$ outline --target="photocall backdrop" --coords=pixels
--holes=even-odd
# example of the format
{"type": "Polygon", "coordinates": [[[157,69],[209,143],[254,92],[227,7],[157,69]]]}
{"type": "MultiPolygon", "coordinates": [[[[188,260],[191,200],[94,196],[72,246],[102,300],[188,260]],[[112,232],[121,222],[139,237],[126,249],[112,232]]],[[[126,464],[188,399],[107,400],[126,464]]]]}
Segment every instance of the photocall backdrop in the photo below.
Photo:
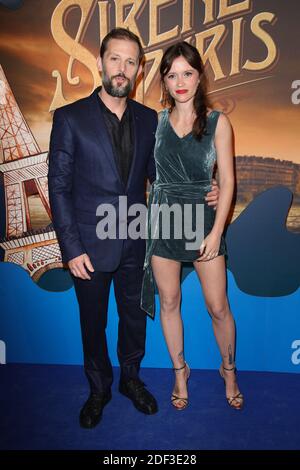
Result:
{"type": "MultiPolygon", "coordinates": [[[[198,48],[204,61],[209,80],[209,94],[213,107],[228,114],[234,129],[237,190],[226,236],[228,251],[228,296],[237,326],[237,362],[239,369],[296,372],[300,370],[300,148],[299,118],[300,86],[298,45],[300,38],[298,23],[300,7],[296,1],[238,0],[107,0],[47,0],[0,0],[0,248],[1,252],[0,273],[0,362],[82,364],[82,356],[78,308],[72,281],[67,271],[62,269],[60,250],[52,224],[47,185],[47,155],[53,110],[90,94],[101,82],[95,61],[103,37],[115,26],[128,27],[141,38],[146,57],[144,73],[135,90],[135,99],[159,111],[161,107],[158,68],[164,49],[179,40],[186,40],[198,48]]],[[[189,265],[183,267],[182,284],[182,313],[185,326],[186,356],[193,368],[217,368],[220,360],[209,317],[195,273],[189,265]]],[[[162,334],[158,315],[155,321],[148,319],[145,367],[168,367],[170,363],[162,334]]],[[[117,365],[116,344],[118,320],[114,293],[112,288],[109,307],[108,342],[113,364],[117,365]]]]}

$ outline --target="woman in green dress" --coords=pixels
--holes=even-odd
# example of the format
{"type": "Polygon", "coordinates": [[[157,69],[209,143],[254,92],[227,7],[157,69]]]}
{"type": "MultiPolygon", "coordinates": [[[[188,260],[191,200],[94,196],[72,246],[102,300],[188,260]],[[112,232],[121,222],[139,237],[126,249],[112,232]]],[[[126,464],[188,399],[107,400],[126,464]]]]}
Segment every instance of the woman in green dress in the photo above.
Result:
{"type": "Polygon", "coordinates": [[[206,91],[206,82],[202,60],[197,49],[185,42],[180,42],[166,49],[160,67],[161,80],[167,103],[169,107],[161,112],[156,135],[155,158],[157,170],[157,178],[151,189],[148,206],[148,236],[141,306],[149,315],[154,316],[155,300],[154,295],[155,281],[159,291],[162,327],[175,372],[175,382],[171,398],[171,402],[177,410],[183,410],[188,404],[187,384],[190,373],[190,369],[184,358],[183,345],[183,328],[180,310],[181,296],[180,282],[181,262],[192,261],[201,284],[207,308],[212,320],[213,328],[222,359],[219,371],[224,380],[228,404],[235,409],[241,409],[243,404],[243,396],[240,392],[236,381],[235,356],[235,326],[226,295],[226,273],[225,258],[226,250],[223,234],[224,227],[231,205],[234,187],[232,128],[227,116],[218,111],[209,109],[206,91]],[[217,164],[220,189],[217,210],[207,204],[205,197],[210,188],[213,174],[217,164]],[[195,235],[202,229],[203,236],[198,245],[190,248],[191,237],[186,235],[187,224],[195,235]],[[169,217],[162,211],[163,206],[183,209],[169,217]],[[203,209],[200,227],[196,207],[203,209]],[[188,205],[191,209],[187,214],[184,210],[188,205]]]}

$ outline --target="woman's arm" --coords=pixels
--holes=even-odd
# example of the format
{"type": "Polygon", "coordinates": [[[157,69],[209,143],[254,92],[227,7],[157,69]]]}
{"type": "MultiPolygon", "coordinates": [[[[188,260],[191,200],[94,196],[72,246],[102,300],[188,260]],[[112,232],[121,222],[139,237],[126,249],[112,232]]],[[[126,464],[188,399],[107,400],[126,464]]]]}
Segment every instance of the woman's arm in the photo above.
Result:
{"type": "Polygon", "coordinates": [[[210,233],[203,241],[200,248],[200,256],[199,261],[207,261],[217,256],[219,251],[220,243],[221,238],[230,208],[232,200],[234,188],[233,150],[233,134],[231,125],[229,119],[223,113],[219,117],[215,134],[215,144],[217,155],[217,160],[219,176],[219,184],[220,188],[219,193],[219,198],[214,225],[210,233]]]}
{"type": "Polygon", "coordinates": [[[219,200],[217,208],[215,221],[212,232],[221,236],[223,232],[230,208],[232,200],[234,188],[234,178],[233,155],[233,136],[232,127],[229,119],[225,114],[221,114],[219,117],[215,133],[215,144],[217,155],[217,161],[219,177],[219,185],[220,187],[219,200]]]}

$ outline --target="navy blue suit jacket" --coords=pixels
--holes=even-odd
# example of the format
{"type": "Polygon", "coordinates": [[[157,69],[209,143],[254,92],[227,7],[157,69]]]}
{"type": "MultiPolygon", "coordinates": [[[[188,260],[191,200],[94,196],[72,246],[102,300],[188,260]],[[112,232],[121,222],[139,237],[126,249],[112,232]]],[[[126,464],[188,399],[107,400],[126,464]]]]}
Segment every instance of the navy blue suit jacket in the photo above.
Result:
{"type": "MultiPolygon", "coordinates": [[[[84,253],[88,254],[95,270],[112,271],[116,269],[120,261],[124,239],[99,239],[96,234],[96,226],[101,218],[96,216],[97,207],[104,203],[113,204],[118,214],[119,196],[127,196],[128,207],[135,203],[145,204],[145,182],[148,177],[151,183],[155,180],[154,144],[157,121],[157,112],[133,100],[127,100],[133,117],[134,144],[134,153],[126,188],[119,174],[112,146],[106,129],[97,94],[100,89],[96,89],[90,96],[56,110],[54,114],[50,143],[48,181],[50,202],[54,226],[60,246],[64,263],[84,253]]],[[[145,241],[137,238],[134,242],[138,264],[143,265],[145,253],[145,241]]]]}

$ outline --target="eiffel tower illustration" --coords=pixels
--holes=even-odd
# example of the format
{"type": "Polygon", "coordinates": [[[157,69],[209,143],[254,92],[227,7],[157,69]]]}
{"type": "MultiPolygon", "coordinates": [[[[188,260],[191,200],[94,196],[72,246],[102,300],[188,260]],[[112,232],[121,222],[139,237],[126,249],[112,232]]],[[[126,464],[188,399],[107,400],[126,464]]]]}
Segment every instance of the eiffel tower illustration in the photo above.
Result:
{"type": "Polygon", "coordinates": [[[5,199],[6,236],[0,240],[0,245],[4,252],[4,261],[11,262],[23,267],[36,282],[44,272],[55,267],[62,267],[61,255],[55,232],[52,225],[47,182],[47,151],[42,153],[19,108],[0,64],[0,172],[3,180],[5,199]]]}

